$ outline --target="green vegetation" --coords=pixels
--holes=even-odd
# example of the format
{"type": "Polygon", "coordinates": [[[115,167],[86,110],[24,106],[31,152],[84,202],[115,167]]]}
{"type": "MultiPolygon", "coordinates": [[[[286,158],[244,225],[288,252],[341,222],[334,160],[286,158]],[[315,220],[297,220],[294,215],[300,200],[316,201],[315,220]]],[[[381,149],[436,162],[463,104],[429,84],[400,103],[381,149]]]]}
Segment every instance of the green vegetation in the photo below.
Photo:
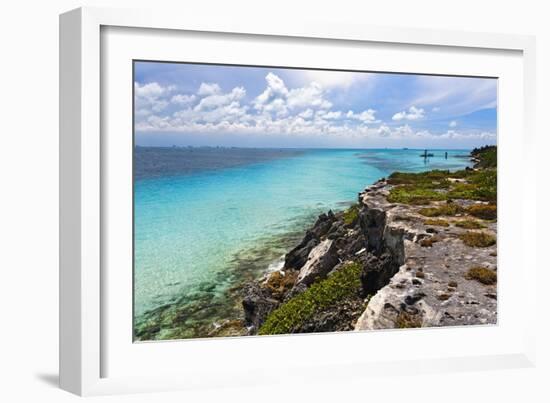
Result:
{"type": "Polygon", "coordinates": [[[497,219],[497,206],[494,204],[487,204],[489,205],[481,204],[471,205],[467,210],[468,214],[469,214],[475,217],[487,220],[493,220],[497,219]]]}
{"type": "Polygon", "coordinates": [[[415,185],[427,188],[444,188],[448,187],[450,183],[448,179],[452,174],[447,170],[433,170],[419,173],[413,173],[395,172],[390,175],[387,180],[388,183],[394,185],[415,185]]]}
{"type": "Polygon", "coordinates": [[[359,214],[359,206],[358,204],[354,204],[344,212],[344,223],[349,226],[355,224],[358,218],[359,214]]]}
{"type": "Polygon", "coordinates": [[[465,276],[466,279],[471,280],[476,280],[486,285],[491,285],[497,283],[497,275],[495,271],[480,266],[476,266],[469,269],[465,276]]]}
{"type": "Polygon", "coordinates": [[[455,224],[458,227],[466,229],[481,229],[486,228],[486,226],[478,221],[471,219],[465,219],[467,220],[456,221],[455,224]]]}
{"type": "Polygon", "coordinates": [[[363,267],[358,263],[354,262],[350,262],[327,278],[311,285],[307,290],[291,299],[269,314],[266,320],[259,330],[259,335],[280,334],[291,333],[315,314],[349,297],[356,295],[360,292],[361,286],[360,275],[363,267]]]}
{"type": "Polygon", "coordinates": [[[449,223],[447,221],[439,219],[429,219],[424,221],[424,225],[430,226],[428,225],[436,226],[449,227],[449,223]]]}
{"type": "Polygon", "coordinates": [[[396,319],[396,323],[395,324],[397,328],[418,328],[422,326],[422,322],[421,318],[416,315],[413,315],[408,313],[404,311],[401,311],[397,317],[396,319]]]}
{"type": "Polygon", "coordinates": [[[480,148],[476,148],[472,151],[471,155],[480,161],[476,164],[476,168],[497,168],[497,146],[485,146],[480,148]]]}
{"type": "Polygon", "coordinates": [[[458,236],[466,245],[473,247],[488,247],[494,245],[496,242],[496,238],[492,235],[488,233],[483,232],[468,231],[458,236]]]}
{"type": "Polygon", "coordinates": [[[496,155],[496,147],[492,146],[474,150],[471,154],[480,161],[475,165],[478,170],[466,169],[453,172],[445,170],[435,170],[417,173],[394,172],[388,177],[387,182],[394,186],[390,191],[388,202],[418,205],[426,205],[433,201],[460,199],[479,200],[496,202],[497,188],[496,155]]]}
{"type": "Polygon", "coordinates": [[[423,215],[427,217],[449,216],[453,216],[457,214],[462,213],[463,211],[462,207],[456,204],[452,203],[448,203],[438,207],[433,207],[423,208],[419,210],[419,214],[423,215]]]}
{"type": "Polygon", "coordinates": [[[417,205],[427,205],[432,201],[445,200],[447,195],[443,191],[439,191],[432,189],[420,187],[416,187],[415,185],[403,185],[391,189],[387,200],[392,203],[397,203],[417,205]]]}
{"type": "Polygon", "coordinates": [[[450,173],[447,171],[434,170],[420,173],[409,173],[395,172],[390,175],[387,182],[396,186],[389,192],[388,201],[392,203],[398,203],[420,205],[428,204],[433,201],[446,199],[445,190],[449,187],[450,183],[447,177],[450,173]]]}

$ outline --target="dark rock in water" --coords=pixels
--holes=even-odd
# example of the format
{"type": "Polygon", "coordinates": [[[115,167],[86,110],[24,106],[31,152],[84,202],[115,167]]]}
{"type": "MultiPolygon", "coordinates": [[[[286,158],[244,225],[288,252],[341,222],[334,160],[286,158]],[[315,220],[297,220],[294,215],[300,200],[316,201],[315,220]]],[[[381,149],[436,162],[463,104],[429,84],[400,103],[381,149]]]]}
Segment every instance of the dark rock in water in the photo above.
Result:
{"type": "Polygon", "coordinates": [[[246,289],[242,304],[244,312],[246,326],[251,327],[250,334],[255,334],[270,313],[279,305],[279,301],[271,297],[270,293],[265,289],[263,289],[258,283],[250,283],[246,289]]]}
{"type": "Polygon", "coordinates": [[[372,295],[381,288],[385,286],[393,276],[399,270],[399,264],[395,260],[391,253],[387,251],[378,256],[369,254],[364,258],[363,263],[364,267],[361,276],[361,280],[364,296],[372,295]]]}
{"type": "Polygon", "coordinates": [[[359,217],[360,226],[367,240],[367,250],[376,254],[380,254],[384,245],[383,240],[384,232],[386,221],[386,214],[383,210],[371,208],[365,209],[360,212],[359,217]]]}
{"type": "Polygon", "coordinates": [[[311,251],[305,264],[300,270],[296,283],[298,284],[303,283],[308,285],[321,278],[326,276],[338,262],[338,259],[335,245],[333,240],[326,239],[314,248],[311,251]]]}

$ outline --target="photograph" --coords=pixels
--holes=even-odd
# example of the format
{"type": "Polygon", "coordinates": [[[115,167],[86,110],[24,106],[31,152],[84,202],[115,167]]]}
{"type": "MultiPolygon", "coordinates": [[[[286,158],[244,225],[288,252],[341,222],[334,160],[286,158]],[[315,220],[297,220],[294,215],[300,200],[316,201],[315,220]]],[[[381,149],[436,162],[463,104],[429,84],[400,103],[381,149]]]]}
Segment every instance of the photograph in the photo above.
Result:
{"type": "Polygon", "coordinates": [[[278,66],[229,65],[133,59],[133,342],[374,330],[489,325],[497,325],[497,140],[498,78],[422,74],[407,72],[332,70],[278,66]]]}

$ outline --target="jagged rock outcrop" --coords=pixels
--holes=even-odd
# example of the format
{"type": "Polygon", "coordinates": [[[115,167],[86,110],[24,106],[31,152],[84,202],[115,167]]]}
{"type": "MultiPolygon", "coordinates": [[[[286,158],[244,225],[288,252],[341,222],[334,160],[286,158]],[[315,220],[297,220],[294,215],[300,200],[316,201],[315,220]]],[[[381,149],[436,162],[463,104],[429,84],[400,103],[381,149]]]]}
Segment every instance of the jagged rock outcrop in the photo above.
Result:
{"type": "MultiPolygon", "coordinates": [[[[423,206],[395,204],[387,202],[387,195],[392,186],[387,185],[361,193],[361,201],[366,207],[380,209],[387,212],[384,237],[387,248],[393,251],[392,257],[401,263],[399,269],[388,284],[375,293],[355,325],[356,330],[484,324],[495,324],[497,316],[496,284],[486,284],[469,277],[469,271],[475,267],[496,273],[496,244],[485,247],[468,246],[461,238],[468,230],[452,224],[465,219],[464,214],[459,213],[444,220],[447,226],[432,225],[419,211],[423,206]]],[[[496,235],[496,222],[486,221],[482,232],[492,236],[496,235]]],[[[456,204],[466,207],[476,203],[468,200],[455,200],[456,204]]],[[[436,207],[446,204],[446,201],[431,203],[436,207]]],[[[369,279],[364,276],[364,286],[369,287],[369,279]]]]}
{"type": "Polygon", "coordinates": [[[338,262],[338,258],[334,241],[330,239],[325,239],[310,251],[309,255],[306,262],[300,270],[297,279],[296,284],[304,284],[308,285],[314,282],[314,281],[327,275],[338,262]]]}
{"type": "Polygon", "coordinates": [[[263,323],[270,312],[274,310],[281,302],[274,298],[267,288],[263,287],[258,283],[250,283],[247,287],[244,293],[244,297],[242,303],[245,323],[251,333],[255,333],[263,323]]]}
{"type": "Polygon", "coordinates": [[[487,207],[490,214],[497,213],[487,203],[473,200],[433,201],[429,203],[430,208],[456,209],[456,213],[445,214],[444,220],[430,220],[419,212],[425,205],[390,203],[388,197],[394,185],[383,179],[359,193],[358,204],[343,212],[322,214],[297,246],[286,255],[283,270],[270,274],[247,289],[243,304],[249,334],[256,334],[270,313],[298,297],[312,287],[330,277],[351,262],[360,266],[360,284],[356,293],[348,294],[337,303],[324,306],[299,322],[294,321],[289,332],[315,332],[349,330],[358,330],[496,323],[497,311],[496,288],[496,244],[490,243],[482,247],[469,246],[464,237],[473,232],[490,240],[495,239],[497,223],[489,218],[479,220],[464,213],[475,207],[487,207]],[[460,225],[464,220],[483,229],[473,231],[460,225]],[[275,276],[278,281],[276,288],[269,286],[275,276]],[[279,283],[281,278],[285,279],[283,287],[279,283]]]}

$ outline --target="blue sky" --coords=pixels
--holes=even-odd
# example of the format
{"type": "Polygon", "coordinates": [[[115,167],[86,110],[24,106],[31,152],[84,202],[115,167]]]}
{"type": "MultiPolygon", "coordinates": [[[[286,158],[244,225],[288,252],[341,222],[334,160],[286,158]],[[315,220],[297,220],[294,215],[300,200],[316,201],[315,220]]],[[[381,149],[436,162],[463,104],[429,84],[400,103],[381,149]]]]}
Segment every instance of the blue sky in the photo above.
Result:
{"type": "Polygon", "coordinates": [[[439,148],[468,148],[488,144],[496,144],[497,118],[497,79],[379,73],[345,72],[272,68],[149,62],[136,62],[134,87],[135,99],[135,125],[136,145],[192,145],[262,147],[334,147],[357,148],[396,147],[439,148]]]}

